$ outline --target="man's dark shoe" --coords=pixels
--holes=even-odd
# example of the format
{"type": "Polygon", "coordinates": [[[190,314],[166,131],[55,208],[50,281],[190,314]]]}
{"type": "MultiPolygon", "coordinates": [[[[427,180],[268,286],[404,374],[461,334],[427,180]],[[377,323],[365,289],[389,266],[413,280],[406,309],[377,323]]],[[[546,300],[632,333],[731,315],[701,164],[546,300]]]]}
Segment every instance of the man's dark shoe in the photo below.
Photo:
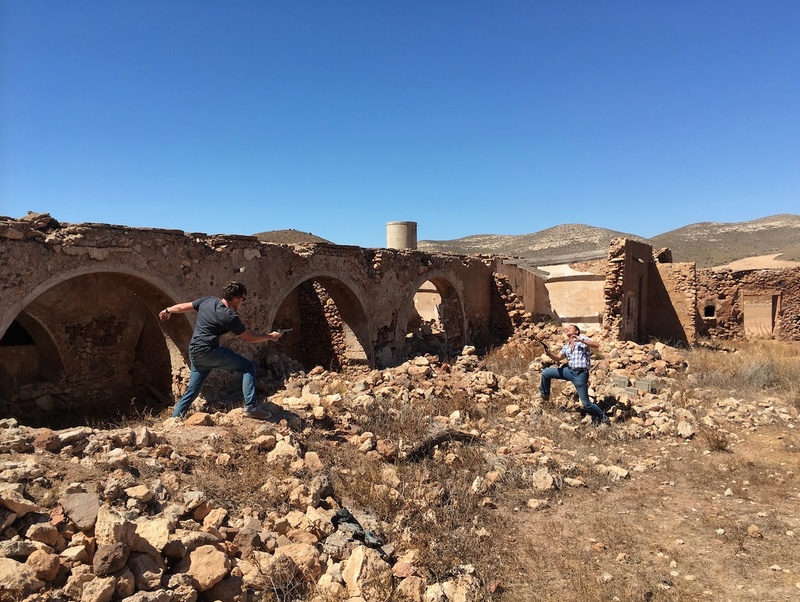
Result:
{"type": "Polygon", "coordinates": [[[593,422],[595,426],[610,426],[611,423],[609,417],[604,414],[602,418],[600,419],[594,419],[593,422]]]}
{"type": "Polygon", "coordinates": [[[545,395],[540,393],[540,400],[544,402],[548,402],[550,400],[550,396],[549,395],[545,395]]]}
{"type": "Polygon", "coordinates": [[[260,420],[267,420],[272,417],[272,413],[259,405],[254,407],[245,407],[243,410],[243,416],[249,418],[260,420]]]}

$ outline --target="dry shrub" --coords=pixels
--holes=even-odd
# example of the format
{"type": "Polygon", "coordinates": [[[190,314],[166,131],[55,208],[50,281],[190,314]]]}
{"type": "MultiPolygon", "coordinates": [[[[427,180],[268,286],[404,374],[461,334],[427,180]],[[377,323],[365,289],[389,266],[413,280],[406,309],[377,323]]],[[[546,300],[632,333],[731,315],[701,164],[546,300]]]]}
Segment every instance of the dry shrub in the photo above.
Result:
{"type": "Polygon", "coordinates": [[[471,489],[476,477],[483,477],[490,468],[479,449],[467,446],[453,445],[459,460],[452,466],[438,459],[426,459],[417,466],[407,465],[403,471],[406,504],[401,514],[400,527],[405,531],[411,546],[421,551],[421,563],[436,581],[452,576],[456,567],[472,564],[478,568],[478,577],[487,583],[489,576],[495,574],[502,561],[495,544],[507,531],[506,524],[499,513],[483,503],[484,495],[471,489]]]}
{"type": "Polygon", "coordinates": [[[701,437],[706,443],[710,451],[717,452],[730,452],[730,439],[727,433],[719,429],[709,427],[705,427],[700,429],[699,433],[701,437]]]}
{"type": "Polygon", "coordinates": [[[350,445],[337,445],[317,451],[328,464],[337,467],[331,474],[332,486],[343,500],[369,512],[381,521],[390,522],[403,504],[402,500],[394,498],[388,488],[383,484],[384,478],[382,474],[383,464],[369,458],[350,445]]]}
{"type": "MultiPolygon", "coordinates": [[[[331,444],[321,437],[312,435],[307,442],[309,449],[317,451],[325,464],[338,467],[331,475],[332,486],[342,501],[370,514],[382,521],[386,539],[421,553],[418,564],[424,568],[431,583],[456,575],[463,565],[473,564],[478,572],[474,575],[486,585],[502,562],[494,542],[505,530],[500,514],[489,505],[482,503],[486,492],[472,490],[472,483],[492,470],[479,445],[450,440],[439,445],[420,461],[398,461],[393,466],[400,481],[395,487],[387,487],[383,471],[388,464],[373,456],[360,453],[353,444],[343,443],[331,444]]],[[[441,418],[457,410],[471,414],[479,412],[469,396],[459,390],[409,402],[387,397],[353,410],[352,419],[357,431],[373,433],[377,438],[391,441],[407,449],[443,427],[441,418]]]]}
{"type": "Polygon", "coordinates": [[[687,355],[688,368],[686,373],[696,380],[699,385],[727,390],[732,390],[752,392],[765,391],[796,400],[800,391],[800,351],[796,346],[770,341],[741,342],[735,351],[718,350],[701,347],[695,348],[687,355]]]}
{"type": "Polygon", "coordinates": [[[249,507],[259,511],[276,508],[288,510],[288,493],[272,487],[261,489],[269,481],[279,482],[286,478],[285,473],[270,466],[265,460],[265,453],[258,450],[241,436],[235,434],[227,441],[219,440],[214,443],[215,450],[230,454],[230,461],[222,464],[216,464],[215,455],[198,460],[192,468],[192,474],[185,477],[189,485],[195,479],[199,488],[206,492],[207,496],[226,509],[231,510],[242,507],[249,507]]]}
{"type": "Polygon", "coordinates": [[[508,377],[518,376],[527,372],[529,365],[545,351],[538,341],[514,341],[501,347],[491,349],[483,358],[483,364],[486,369],[500,375],[508,377]]]}

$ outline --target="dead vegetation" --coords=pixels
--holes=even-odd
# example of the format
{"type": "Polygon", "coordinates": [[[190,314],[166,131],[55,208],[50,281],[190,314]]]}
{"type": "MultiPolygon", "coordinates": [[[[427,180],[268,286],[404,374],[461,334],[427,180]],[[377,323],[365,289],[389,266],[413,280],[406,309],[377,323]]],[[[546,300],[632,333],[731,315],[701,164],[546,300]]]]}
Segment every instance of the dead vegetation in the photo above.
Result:
{"type": "MultiPolygon", "coordinates": [[[[659,381],[659,393],[630,399],[611,427],[593,428],[569,402],[570,391],[553,389],[553,402],[541,405],[536,397],[539,344],[512,344],[464,365],[411,363],[399,370],[355,375],[331,375],[299,384],[329,400],[326,415],[309,415],[305,428],[293,431],[284,425],[258,425],[254,432],[227,424],[172,443],[174,471],[161,475],[161,481],[176,499],[190,489],[200,489],[230,516],[252,515],[273,526],[298,505],[297,490],[318,490],[321,509],[351,508],[394,563],[401,559],[427,584],[460,583],[463,600],[542,601],[582,601],[791,600],[800,586],[800,521],[795,510],[800,499],[800,439],[793,429],[797,421],[797,348],[766,343],[685,352],[687,371],[659,381]],[[261,441],[277,430],[303,454],[317,453],[324,472],[266,462],[268,446],[261,441]],[[695,429],[679,436],[674,426],[658,429],[661,419],[693,423],[695,429]],[[413,367],[432,371],[427,378],[413,378],[413,367]]],[[[337,600],[317,586],[314,575],[263,557],[256,570],[263,573],[263,600],[337,600]]],[[[108,488],[107,477],[67,460],[62,467],[49,455],[45,462],[53,491],[58,491],[58,480],[78,479],[108,488]]],[[[143,482],[156,475],[151,465],[132,454],[131,460],[143,482]]],[[[364,599],[392,599],[400,577],[388,585],[364,599]]],[[[34,490],[42,503],[52,499],[41,480],[34,490]]],[[[595,381],[608,396],[621,395],[595,381]]],[[[443,593],[436,601],[456,600],[443,593]]]]}

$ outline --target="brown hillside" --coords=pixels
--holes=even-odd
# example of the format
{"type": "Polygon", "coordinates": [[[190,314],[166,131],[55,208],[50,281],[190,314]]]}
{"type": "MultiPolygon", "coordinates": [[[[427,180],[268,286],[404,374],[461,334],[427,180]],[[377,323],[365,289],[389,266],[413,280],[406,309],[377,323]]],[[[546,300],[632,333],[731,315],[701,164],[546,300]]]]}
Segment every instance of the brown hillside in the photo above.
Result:
{"type": "Polygon", "coordinates": [[[700,267],[708,267],[729,263],[742,258],[768,255],[781,254],[780,259],[788,261],[800,261],[800,216],[786,214],[768,217],[748,222],[733,223],[704,222],[691,225],[653,237],[658,246],[672,249],[674,262],[693,261],[700,267]]]}
{"type": "Polygon", "coordinates": [[[293,229],[282,229],[284,230],[264,231],[253,235],[263,242],[282,244],[317,243],[332,243],[328,240],[309,233],[303,232],[293,229]]]}
{"type": "Polygon", "coordinates": [[[420,241],[419,248],[424,251],[447,252],[461,254],[494,254],[525,258],[536,264],[543,265],[557,262],[565,257],[579,256],[585,258],[605,253],[611,240],[618,237],[624,237],[645,242],[650,241],[637,235],[580,224],[566,224],[553,227],[534,233],[522,235],[475,235],[448,241],[420,241]]]}
{"type": "Polygon", "coordinates": [[[800,216],[787,214],[768,217],[748,222],[734,223],[705,222],[691,225],[655,236],[649,239],[633,234],[578,224],[562,225],[525,235],[476,235],[448,241],[420,240],[419,247],[423,251],[465,254],[497,254],[525,258],[538,265],[563,261],[571,257],[584,258],[605,253],[609,243],[614,237],[625,237],[651,244],[655,248],[670,247],[675,262],[696,262],[700,268],[727,264],[748,257],[779,254],[779,260],[800,261],[800,216]]]}

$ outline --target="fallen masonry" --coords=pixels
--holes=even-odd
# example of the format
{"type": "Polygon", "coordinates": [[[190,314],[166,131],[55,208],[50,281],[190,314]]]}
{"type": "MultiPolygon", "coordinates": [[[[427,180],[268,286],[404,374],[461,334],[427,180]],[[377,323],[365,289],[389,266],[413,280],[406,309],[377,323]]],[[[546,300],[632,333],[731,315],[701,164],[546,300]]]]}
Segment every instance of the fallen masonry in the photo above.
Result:
{"type": "MultiPolygon", "coordinates": [[[[107,430],[85,426],[61,430],[25,427],[13,419],[0,419],[0,600],[160,601],[291,599],[449,601],[488,600],[492,585],[474,565],[454,565],[445,579],[437,579],[421,562],[423,551],[413,546],[414,534],[403,531],[404,509],[389,521],[357,506],[352,491],[337,488],[351,467],[327,462],[326,458],[359,458],[374,466],[375,481],[367,485],[395,508],[409,495],[422,513],[442,503],[442,483],[422,480],[414,490],[399,477],[412,449],[435,463],[457,467],[468,448],[480,451],[490,469],[469,476],[469,490],[481,507],[497,507],[495,492],[507,471],[516,471],[538,495],[527,500],[530,512],[548,507],[547,493],[562,487],[584,487],[587,479],[598,477],[619,488],[659,462],[603,463],[597,457],[580,458],[539,433],[544,422],[576,437],[608,436],[619,442],[649,438],[671,441],[689,440],[702,428],[719,430],[736,443],[731,427],[794,426],[798,410],[764,398],[757,402],[728,398],[700,411],[699,402],[671,384],[685,366],[684,351],[659,343],[643,345],[600,338],[602,355],[592,372],[592,393],[612,418],[613,425],[601,431],[588,424],[569,388],[556,392],[546,405],[537,401],[538,373],[547,360],[542,349],[559,341],[560,328],[541,324],[515,336],[506,347],[511,356],[531,355],[529,366],[510,378],[494,371],[469,347],[449,363],[431,355],[418,357],[393,368],[334,373],[318,369],[292,375],[269,401],[276,409],[276,422],[262,423],[242,417],[241,410],[207,413],[200,407],[183,422],[171,418],[107,430]],[[374,408],[387,414],[449,396],[463,395],[469,402],[446,414],[432,415],[413,440],[378,437],[361,426],[361,415],[374,408]],[[246,500],[220,498],[211,474],[229,468],[242,489],[254,477],[259,495],[246,500]],[[465,434],[462,440],[435,436],[447,432],[465,434]],[[241,462],[256,457],[256,469],[241,462]]],[[[464,537],[474,540],[499,536],[477,523],[464,537]]]]}

